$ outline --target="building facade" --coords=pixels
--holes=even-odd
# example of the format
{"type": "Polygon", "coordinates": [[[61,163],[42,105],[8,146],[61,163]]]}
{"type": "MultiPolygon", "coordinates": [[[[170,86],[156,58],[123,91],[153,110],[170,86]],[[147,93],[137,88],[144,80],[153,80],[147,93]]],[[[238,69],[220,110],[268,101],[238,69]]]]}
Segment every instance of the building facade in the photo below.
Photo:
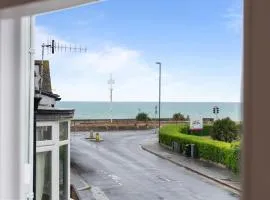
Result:
{"type": "Polygon", "coordinates": [[[52,92],[49,61],[35,61],[35,68],[34,72],[35,80],[35,97],[36,103],[34,115],[34,131],[34,143],[35,145],[33,174],[35,175],[34,187],[33,187],[35,199],[38,200],[67,200],[70,196],[70,121],[74,114],[74,109],[60,109],[55,106],[56,102],[61,100],[60,96],[52,92]]]}

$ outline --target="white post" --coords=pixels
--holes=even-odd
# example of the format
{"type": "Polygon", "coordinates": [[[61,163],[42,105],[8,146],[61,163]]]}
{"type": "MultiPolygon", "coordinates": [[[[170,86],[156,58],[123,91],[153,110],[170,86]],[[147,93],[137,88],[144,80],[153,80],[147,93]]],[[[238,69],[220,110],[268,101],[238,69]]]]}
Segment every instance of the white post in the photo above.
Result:
{"type": "Polygon", "coordinates": [[[110,88],[110,120],[112,124],[113,113],[112,112],[112,101],[113,95],[112,97],[113,93],[113,84],[115,84],[115,82],[112,78],[112,74],[110,74],[110,80],[109,78],[108,83],[110,86],[109,90],[110,88]]]}
{"type": "Polygon", "coordinates": [[[31,197],[32,185],[32,150],[31,146],[33,119],[32,120],[33,112],[32,103],[33,95],[32,87],[33,85],[31,53],[29,52],[31,44],[31,36],[30,17],[16,17],[8,19],[1,19],[1,11],[0,14],[0,98],[0,170],[0,199],[27,199],[29,193],[31,197]]]}

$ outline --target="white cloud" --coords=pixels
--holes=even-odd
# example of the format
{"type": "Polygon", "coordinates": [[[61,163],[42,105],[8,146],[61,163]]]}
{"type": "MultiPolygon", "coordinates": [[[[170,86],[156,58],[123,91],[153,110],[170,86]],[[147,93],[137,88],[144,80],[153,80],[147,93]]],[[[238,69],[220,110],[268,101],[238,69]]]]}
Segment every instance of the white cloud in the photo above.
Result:
{"type": "MultiPolygon", "coordinates": [[[[114,101],[157,101],[158,97],[158,67],[153,63],[147,63],[144,58],[143,54],[136,50],[122,47],[118,45],[107,45],[102,48],[90,50],[86,53],[68,53],[58,52],[53,55],[49,55],[45,54],[45,59],[50,59],[52,82],[52,86],[56,93],[60,94],[63,100],[92,101],[105,101],[109,100],[109,87],[107,83],[110,73],[113,73],[113,77],[116,81],[114,92],[114,101]]],[[[194,78],[191,73],[181,76],[187,68],[182,71],[178,69],[177,74],[171,73],[169,69],[164,69],[162,79],[162,101],[239,101],[239,90],[238,86],[227,84],[228,77],[205,79],[205,77],[194,78]]],[[[36,27],[36,58],[40,59],[41,45],[43,41],[47,41],[48,38],[53,38],[63,44],[69,44],[69,42],[64,40],[42,27],[36,27]]]]}

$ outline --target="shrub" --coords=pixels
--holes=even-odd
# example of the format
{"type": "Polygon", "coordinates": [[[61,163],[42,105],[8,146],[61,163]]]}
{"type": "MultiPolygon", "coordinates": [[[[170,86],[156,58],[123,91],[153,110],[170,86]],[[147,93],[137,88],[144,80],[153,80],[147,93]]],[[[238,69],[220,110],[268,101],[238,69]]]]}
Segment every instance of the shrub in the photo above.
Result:
{"type": "Polygon", "coordinates": [[[239,145],[236,143],[229,143],[218,141],[213,140],[208,138],[191,135],[183,134],[179,132],[179,126],[171,125],[166,125],[160,129],[159,140],[163,144],[171,146],[173,141],[180,144],[180,152],[184,151],[187,144],[195,144],[196,149],[198,157],[218,163],[220,163],[224,165],[235,172],[239,172],[240,149],[239,145]]]}
{"type": "Polygon", "coordinates": [[[209,136],[211,132],[212,128],[212,126],[210,125],[204,125],[202,130],[190,130],[190,127],[188,126],[181,126],[179,130],[179,132],[183,133],[184,134],[188,134],[200,136],[209,136]]]}
{"type": "Polygon", "coordinates": [[[241,123],[236,125],[238,133],[239,136],[243,134],[243,124],[241,123]]]}
{"type": "Polygon", "coordinates": [[[177,122],[177,121],[181,121],[185,120],[185,118],[183,114],[179,113],[174,113],[173,116],[173,120],[177,122]]]}
{"type": "Polygon", "coordinates": [[[229,118],[223,118],[225,119],[217,120],[215,121],[213,125],[211,133],[211,137],[215,140],[223,141],[228,142],[232,142],[232,141],[237,139],[238,137],[238,132],[237,128],[236,123],[229,118]]]}
{"type": "Polygon", "coordinates": [[[143,112],[139,113],[138,113],[136,117],[136,120],[139,121],[147,121],[151,119],[147,116],[149,115],[143,112]]]}
{"type": "Polygon", "coordinates": [[[184,134],[189,134],[190,133],[189,130],[190,130],[188,125],[184,125],[179,127],[179,132],[180,132],[184,134]]]}

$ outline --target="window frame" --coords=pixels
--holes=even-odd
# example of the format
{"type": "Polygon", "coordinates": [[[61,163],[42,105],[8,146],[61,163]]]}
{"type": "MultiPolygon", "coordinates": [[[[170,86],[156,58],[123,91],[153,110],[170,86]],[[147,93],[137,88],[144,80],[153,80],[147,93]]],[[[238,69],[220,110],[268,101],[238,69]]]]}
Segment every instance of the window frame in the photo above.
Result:
{"type": "MultiPolygon", "coordinates": [[[[52,184],[51,192],[52,190],[52,200],[60,200],[59,197],[60,192],[59,183],[60,171],[59,167],[60,159],[59,155],[60,151],[60,147],[64,145],[67,145],[67,171],[68,175],[66,178],[67,184],[69,188],[70,184],[70,119],[64,119],[66,120],[52,121],[43,121],[37,122],[36,127],[43,126],[52,126],[52,140],[37,141],[36,149],[36,153],[51,151],[52,163],[51,176],[52,184]],[[60,141],[60,123],[63,122],[68,122],[68,136],[66,140],[64,140],[60,141]]],[[[67,188],[68,196],[70,196],[70,190],[71,189],[67,188]]]]}
{"type": "Polygon", "coordinates": [[[38,127],[43,126],[51,126],[52,128],[52,138],[53,139],[49,140],[36,141],[36,146],[39,147],[48,146],[55,145],[57,142],[57,124],[58,126],[57,122],[53,122],[44,121],[40,122],[37,122],[36,126],[38,127]]]}

